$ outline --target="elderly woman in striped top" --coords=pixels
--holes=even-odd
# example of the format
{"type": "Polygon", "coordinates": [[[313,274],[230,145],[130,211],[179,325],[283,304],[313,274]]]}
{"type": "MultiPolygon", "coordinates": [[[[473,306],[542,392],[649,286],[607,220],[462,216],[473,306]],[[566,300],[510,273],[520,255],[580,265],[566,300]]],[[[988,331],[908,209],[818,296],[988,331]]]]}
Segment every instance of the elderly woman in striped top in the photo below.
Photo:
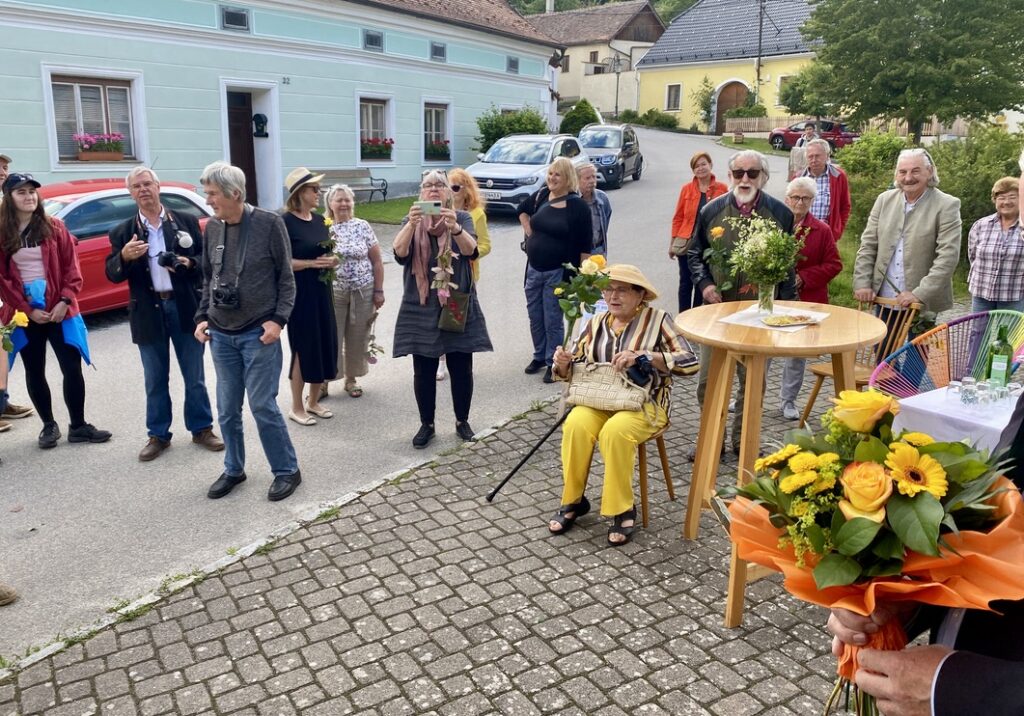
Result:
{"type": "Polygon", "coordinates": [[[586,487],[594,445],[598,444],[605,463],[605,477],[601,501],[601,514],[614,518],[608,534],[608,543],[616,547],[629,541],[636,518],[632,481],[637,446],[663,429],[668,423],[672,377],[676,375],[694,375],[698,370],[698,360],[685,339],[676,332],[672,319],[666,312],[647,305],[658,296],[653,286],[637,267],[617,263],[606,270],[611,280],[603,293],[609,311],[593,316],[583,331],[572,354],[558,346],[553,357],[553,373],[558,380],[569,379],[571,364],[586,362],[610,363],[617,369],[624,372],[639,362],[653,368],[650,387],[652,399],[639,411],[604,411],[582,406],[573,407],[563,426],[562,455],[564,484],[560,508],[548,525],[551,533],[560,534],[569,530],[577,519],[589,511],[590,505],[584,493],[586,487]]]}

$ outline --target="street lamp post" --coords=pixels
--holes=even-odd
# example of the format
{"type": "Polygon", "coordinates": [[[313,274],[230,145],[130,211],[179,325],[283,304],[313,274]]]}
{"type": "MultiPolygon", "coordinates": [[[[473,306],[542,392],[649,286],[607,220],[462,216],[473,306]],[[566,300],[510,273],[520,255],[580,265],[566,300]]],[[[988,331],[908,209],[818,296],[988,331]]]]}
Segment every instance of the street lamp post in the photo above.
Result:
{"type": "Polygon", "coordinates": [[[614,115],[615,119],[618,119],[619,113],[619,84],[620,74],[622,70],[623,58],[617,54],[605,60],[606,61],[616,76],[615,89],[615,102],[614,115]]]}

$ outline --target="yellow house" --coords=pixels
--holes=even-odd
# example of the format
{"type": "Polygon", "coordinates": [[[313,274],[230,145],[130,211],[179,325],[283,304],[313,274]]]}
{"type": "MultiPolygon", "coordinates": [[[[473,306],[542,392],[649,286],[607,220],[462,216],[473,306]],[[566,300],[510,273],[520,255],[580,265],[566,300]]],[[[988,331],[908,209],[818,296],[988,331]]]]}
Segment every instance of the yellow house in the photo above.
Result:
{"type": "Polygon", "coordinates": [[[637,65],[639,80],[639,113],[652,108],[675,114],[680,127],[702,126],[699,109],[693,95],[700,89],[704,76],[708,78],[714,89],[711,126],[716,135],[724,132],[726,110],[743,105],[749,94],[755,94],[770,114],[789,114],[778,103],[779,94],[787,79],[812,61],[815,55],[798,31],[812,10],[807,0],[776,0],[762,5],[758,0],[701,0],[673,20],[666,31],[637,65]]]}

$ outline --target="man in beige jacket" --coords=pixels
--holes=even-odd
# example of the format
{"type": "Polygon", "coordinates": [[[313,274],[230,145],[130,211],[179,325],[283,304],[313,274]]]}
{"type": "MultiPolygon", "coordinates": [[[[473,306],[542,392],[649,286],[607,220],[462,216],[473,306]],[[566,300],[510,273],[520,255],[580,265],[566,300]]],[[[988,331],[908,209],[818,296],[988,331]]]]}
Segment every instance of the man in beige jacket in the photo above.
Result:
{"type": "Polygon", "coordinates": [[[894,178],[896,188],[883,192],[874,203],[856,255],[853,278],[854,297],[860,301],[872,301],[876,295],[897,299],[904,307],[918,301],[924,305],[924,312],[937,313],[953,306],[952,277],[959,260],[962,220],[960,214],[960,200],[937,189],[939,178],[930,156],[923,148],[903,150],[899,155],[894,178]]]}

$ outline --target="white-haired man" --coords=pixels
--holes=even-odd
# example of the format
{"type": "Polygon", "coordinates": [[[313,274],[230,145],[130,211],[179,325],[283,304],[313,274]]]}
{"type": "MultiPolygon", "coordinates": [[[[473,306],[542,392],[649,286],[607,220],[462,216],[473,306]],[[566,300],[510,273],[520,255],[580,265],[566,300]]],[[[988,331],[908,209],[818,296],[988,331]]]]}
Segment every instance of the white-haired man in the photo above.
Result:
{"type": "Polygon", "coordinates": [[[592,221],[593,242],[591,254],[600,254],[607,257],[608,249],[608,229],[612,211],[610,200],[605,192],[597,188],[597,169],[591,162],[577,167],[576,171],[578,178],[580,195],[590,208],[592,221]]]}
{"type": "MultiPolygon", "coordinates": [[[[704,252],[711,246],[710,232],[712,228],[721,228],[723,233],[716,241],[727,254],[735,244],[738,236],[735,220],[756,215],[772,220],[785,232],[792,233],[794,229],[794,215],[786,205],[762,191],[769,178],[769,167],[766,157],[759,152],[747,150],[735,154],[729,161],[731,191],[708,203],[699,214],[687,254],[687,258],[694,284],[701,293],[706,304],[755,298],[756,294],[740,295],[740,288],[750,283],[743,275],[737,276],[729,290],[721,291],[719,285],[725,277],[721,274],[724,267],[708,265],[704,252]]],[[[738,455],[745,394],[745,368],[739,364],[736,373],[740,387],[733,421],[732,440],[733,452],[738,455]]],[[[703,405],[708,376],[710,351],[702,351],[698,388],[698,402],[703,405]]],[[[776,287],[776,298],[792,300],[796,298],[795,272],[791,270],[789,276],[776,287]]]]}
{"type": "Polygon", "coordinates": [[[939,177],[927,150],[916,148],[900,151],[894,177],[896,188],[881,193],[874,203],[856,255],[853,277],[854,296],[858,301],[869,302],[877,295],[896,299],[900,305],[907,306],[916,302],[923,304],[923,312],[937,313],[953,306],[952,276],[959,260],[962,223],[960,212],[960,200],[937,189],[939,177]]]}
{"type": "Polygon", "coordinates": [[[851,211],[851,199],[847,176],[843,170],[830,161],[831,147],[828,142],[822,139],[813,139],[806,144],[805,155],[807,167],[802,176],[811,178],[816,184],[816,193],[814,203],[810,208],[810,214],[815,218],[828,224],[836,243],[841,238],[851,211]]]}

